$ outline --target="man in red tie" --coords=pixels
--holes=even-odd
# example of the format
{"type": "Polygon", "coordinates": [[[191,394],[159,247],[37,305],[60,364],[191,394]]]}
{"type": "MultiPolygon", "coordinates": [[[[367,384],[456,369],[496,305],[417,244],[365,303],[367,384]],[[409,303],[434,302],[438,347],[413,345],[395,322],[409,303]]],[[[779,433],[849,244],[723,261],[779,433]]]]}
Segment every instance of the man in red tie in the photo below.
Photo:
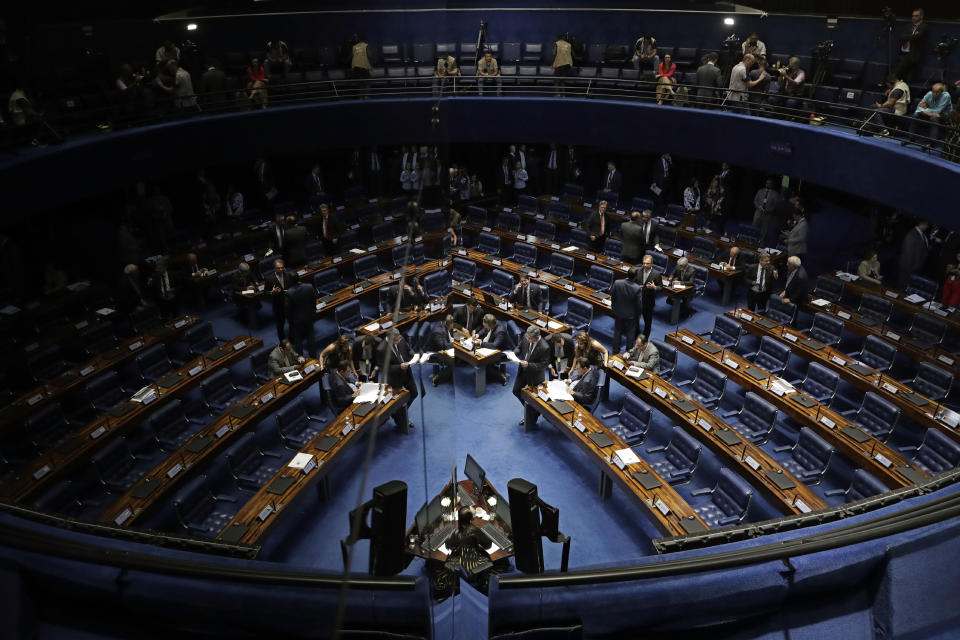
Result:
{"type": "Polygon", "coordinates": [[[586,223],[586,229],[594,249],[598,251],[602,249],[610,227],[611,221],[610,216],[607,212],[607,202],[603,200],[598,203],[597,210],[591,214],[586,223]]]}
{"type": "Polygon", "coordinates": [[[328,204],[325,203],[320,205],[320,238],[324,245],[325,250],[328,255],[334,255],[340,252],[339,238],[343,230],[342,226],[338,218],[331,213],[328,204]]]}

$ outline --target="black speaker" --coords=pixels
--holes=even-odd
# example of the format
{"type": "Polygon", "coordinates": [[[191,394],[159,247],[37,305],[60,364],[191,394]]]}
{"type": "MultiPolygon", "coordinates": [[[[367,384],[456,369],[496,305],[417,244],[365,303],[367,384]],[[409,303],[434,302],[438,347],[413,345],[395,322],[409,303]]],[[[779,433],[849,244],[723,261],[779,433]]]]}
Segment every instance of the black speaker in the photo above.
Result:
{"type": "Polygon", "coordinates": [[[369,556],[369,574],[381,576],[392,576],[403,570],[406,566],[405,539],[407,493],[407,485],[401,481],[394,480],[374,488],[371,521],[371,536],[369,556]]]}
{"type": "Polygon", "coordinates": [[[521,478],[513,478],[508,483],[508,491],[514,547],[515,563],[519,570],[526,573],[542,573],[544,566],[542,543],[540,533],[539,506],[537,486],[521,478]]]}

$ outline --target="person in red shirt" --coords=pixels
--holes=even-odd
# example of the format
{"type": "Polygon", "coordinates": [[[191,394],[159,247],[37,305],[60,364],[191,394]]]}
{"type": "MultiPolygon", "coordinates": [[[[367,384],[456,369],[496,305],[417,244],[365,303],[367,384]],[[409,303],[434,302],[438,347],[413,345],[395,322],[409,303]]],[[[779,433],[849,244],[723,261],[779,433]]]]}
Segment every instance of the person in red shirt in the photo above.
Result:
{"type": "Polygon", "coordinates": [[[666,100],[673,96],[674,92],[673,86],[676,82],[676,72],[677,66],[672,60],[672,54],[666,53],[663,57],[662,61],[659,66],[656,76],[658,84],[656,89],[657,103],[662,104],[666,100]]]}
{"type": "Polygon", "coordinates": [[[267,92],[266,85],[269,80],[266,76],[264,68],[258,58],[253,58],[250,65],[247,69],[248,83],[247,87],[249,91],[248,97],[253,103],[261,108],[266,108],[267,104],[267,92]]]}

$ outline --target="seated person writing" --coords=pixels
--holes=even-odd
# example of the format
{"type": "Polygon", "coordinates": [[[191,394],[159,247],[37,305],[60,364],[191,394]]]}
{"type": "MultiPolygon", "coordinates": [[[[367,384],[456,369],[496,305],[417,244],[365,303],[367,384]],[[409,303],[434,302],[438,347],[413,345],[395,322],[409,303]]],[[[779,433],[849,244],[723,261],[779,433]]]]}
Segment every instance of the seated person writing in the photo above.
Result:
{"type": "Polygon", "coordinates": [[[568,382],[568,387],[573,398],[576,402],[584,406],[589,407],[595,403],[598,391],[597,387],[599,380],[599,373],[596,367],[592,366],[589,360],[585,357],[581,357],[575,362],[576,367],[571,373],[568,382]]]}
{"type": "Polygon", "coordinates": [[[635,346],[624,354],[623,358],[629,366],[635,366],[653,373],[657,373],[659,369],[659,353],[657,349],[643,334],[637,336],[635,346]]]}
{"type": "Polygon", "coordinates": [[[268,373],[271,378],[277,378],[283,374],[297,369],[297,365],[305,363],[305,358],[294,352],[290,339],[283,339],[279,345],[272,350],[268,357],[268,373]]]}

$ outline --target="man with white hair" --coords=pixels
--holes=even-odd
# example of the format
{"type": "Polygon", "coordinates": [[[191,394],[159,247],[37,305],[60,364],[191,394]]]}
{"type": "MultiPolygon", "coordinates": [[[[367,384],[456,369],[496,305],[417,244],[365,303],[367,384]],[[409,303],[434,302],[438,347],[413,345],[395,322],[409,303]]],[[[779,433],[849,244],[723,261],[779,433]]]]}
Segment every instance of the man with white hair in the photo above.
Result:
{"type": "MultiPolygon", "coordinates": [[[[678,281],[685,285],[693,286],[696,272],[693,266],[691,265],[686,257],[680,257],[672,274],[672,278],[675,282],[678,281]]],[[[692,311],[691,303],[694,291],[692,288],[683,299],[682,304],[682,310],[685,315],[689,315],[692,311]]]]}
{"type": "Polygon", "coordinates": [[[797,256],[790,256],[787,261],[787,266],[788,272],[784,290],[779,294],[783,301],[789,303],[793,303],[799,306],[804,304],[807,298],[808,292],[808,277],[806,272],[801,263],[801,259],[797,256]]]}
{"type": "Polygon", "coordinates": [[[788,66],[779,70],[781,87],[781,93],[786,96],[786,105],[789,109],[798,107],[804,90],[805,74],[804,70],[799,67],[799,57],[794,56],[789,58],[788,62],[788,66]]]}

